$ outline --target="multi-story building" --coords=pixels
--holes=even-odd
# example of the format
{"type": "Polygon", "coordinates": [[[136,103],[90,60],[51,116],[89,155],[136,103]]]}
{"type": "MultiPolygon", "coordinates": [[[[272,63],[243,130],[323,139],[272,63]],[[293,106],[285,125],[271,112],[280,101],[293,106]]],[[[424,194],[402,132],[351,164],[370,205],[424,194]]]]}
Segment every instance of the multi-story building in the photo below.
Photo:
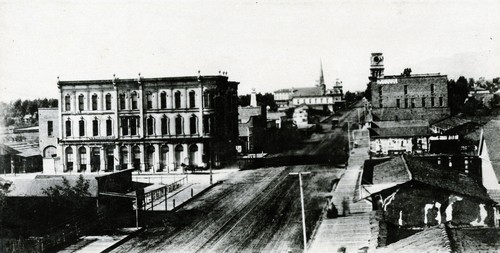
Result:
{"type": "Polygon", "coordinates": [[[107,172],[132,168],[151,173],[162,171],[179,171],[184,165],[203,166],[217,166],[226,161],[233,159],[236,153],[235,145],[238,138],[237,82],[229,81],[227,76],[201,76],[150,78],[143,78],[139,75],[138,79],[125,79],[70,81],[57,81],[60,94],[58,123],[52,123],[53,128],[59,126],[58,147],[60,151],[60,167],[54,170],[64,172],[107,172]]]}
{"type": "Polygon", "coordinates": [[[371,62],[371,73],[370,78],[372,113],[375,120],[416,120],[425,119],[431,121],[435,121],[450,115],[450,110],[448,104],[447,76],[439,74],[411,74],[411,69],[407,69],[400,75],[384,76],[384,58],[382,53],[372,53],[371,62]]]}

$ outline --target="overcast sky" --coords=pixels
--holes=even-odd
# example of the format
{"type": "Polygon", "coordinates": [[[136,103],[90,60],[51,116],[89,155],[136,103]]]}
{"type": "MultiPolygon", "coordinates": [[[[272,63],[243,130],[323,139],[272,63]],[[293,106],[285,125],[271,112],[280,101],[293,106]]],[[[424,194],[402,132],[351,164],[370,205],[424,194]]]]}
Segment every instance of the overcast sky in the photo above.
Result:
{"type": "Polygon", "coordinates": [[[319,77],[321,58],[328,88],[338,78],[343,81],[344,90],[363,90],[368,80],[370,52],[384,52],[386,74],[400,74],[405,67],[411,67],[414,73],[430,73],[439,72],[455,79],[460,75],[477,78],[483,76],[488,79],[500,75],[500,0],[488,1],[328,1],[234,1],[4,1],[0,0],[0,101],[9,101],[19,98],[57,97],[57,75],[61,80],[110,79],[114,73],[120,78],[135,78],[139,72],[144,77],[158,77],[196,75],[199,69],[202,75],[216,75],[219,70],[228,72],[230,80],[240,81],[239,94],[246,94],[254,87],[259,92],[270,92],[282,88],[314,85],[319,77]]]}

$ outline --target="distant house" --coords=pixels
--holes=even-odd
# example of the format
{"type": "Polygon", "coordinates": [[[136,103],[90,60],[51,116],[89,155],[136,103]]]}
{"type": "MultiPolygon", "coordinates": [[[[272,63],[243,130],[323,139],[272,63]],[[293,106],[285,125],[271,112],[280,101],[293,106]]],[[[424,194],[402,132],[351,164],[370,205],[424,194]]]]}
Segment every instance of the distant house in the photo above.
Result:
{"type": "Polygon", "coordinates": [[[429,148],[428,141],[430,134],[428,129],[429,125],[428,121],[424,120],[409,120],[407,121],[376,121],[371,123],[370,134],[370,150],[372,154],[389,155],[417,152],[418,151],[427,152],[429,148]]]}
{"type": "Polygon", "coordinates": [[[294,110],[293,117],[293,121],[295,125],[296,125],[298,129],[302,129],[311,127],[312,125],[310,122],[310,111],[311,111],[309,107],[305,105],[297,107],[294,110]]]}
{"type": "Polygon", "coordinates": [[[464,135],[477,129],[480,125],[470,120],[457,117],[449,117],[444,119],[443,119],[433,123],[431,126],[431,132],[438,134],[455,134],[464,135]]]}
{"type": "Polygon", "coordinates": [[[239,153],[250,153],[261,152],[262,148],[264,135],[267,125],[267,120],[266,118],[267,112],[264,107],[258,106],[254,106],[243,107],[239,106],[238,111],[239,117],[238,115],[239,143],[239,153]]]}
{"type": "Polygon", "coordinates": [[[447,222],[456,225],[478,226],[493,225],[493,207],[495,203],[487,193],[486,189],[472,176],[452,169],[447,169],[435,163],[409,156],[399,156],[374,166],[371,175],[371,183],[364,174],[361,192],[361,198],[371,198],[374,210],[383,210],[385,221],[396,226],[405,227],[420,227],[431,226],[447,222]]]}

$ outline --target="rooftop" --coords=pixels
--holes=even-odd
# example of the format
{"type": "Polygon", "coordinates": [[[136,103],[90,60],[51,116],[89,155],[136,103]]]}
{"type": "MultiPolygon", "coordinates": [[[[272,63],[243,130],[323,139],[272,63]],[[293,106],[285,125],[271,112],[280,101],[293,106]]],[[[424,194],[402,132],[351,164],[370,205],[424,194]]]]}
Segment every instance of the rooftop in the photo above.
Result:
{"type": "MultiPolygon", "coordinates": [[[[63,185],[63,177],[67,178],[69,182],[73,187],[78,179],[79,175],[50,176],[41,175],[37,175],[33,178],[23,177],[9,177],[5,179],[12,182],[12,183],[6,196],[15,197],[43,197],[48,196],[42,192],[52,186],[59,185],[63,185]]],[[[85,180],[89,180],[89,192],[92,197],[96,197],[98,192],[97,181],[94,176],[84,176],[85,180]]]]}
{"type": "MultiPolygon", "coordinates": [[[[209,75],[205,76],[190,76],[168,77],[162,77],[148,78],[140,77],[141,82],[157,82],[161,81],[168,82],[179,82],[198,81],[199,78],[204,79],[219,79],[228,80],[228,77],[223,75],[209,75]]],[[[112,84],[113,82],[118,83],[129,83],[133,82],[137,83],[139,80],[139,78],[121,79],[117,78],[115,79],[109,78],[111,79],[89,80],[81,80],[63,81],[59,81],[57,85],[78,85],[101,84],[112,84]]]]}
{"type": "Polygon", "coordinates": [[[459,118],[457,117],[449,117],[442,120],[438,121],[433,124],[432,125],[440,128],[446,130],[472,122],[471,120],[459,118]]]}
{"type": "Polygon", "coordinates": [[[38,156],[42,154],[41,153],[37,145],[36,144],[32,144],[25,142],[6,142],[5,145],[17,151],[17,155],[19,156],[26,157],[38,156]]]}

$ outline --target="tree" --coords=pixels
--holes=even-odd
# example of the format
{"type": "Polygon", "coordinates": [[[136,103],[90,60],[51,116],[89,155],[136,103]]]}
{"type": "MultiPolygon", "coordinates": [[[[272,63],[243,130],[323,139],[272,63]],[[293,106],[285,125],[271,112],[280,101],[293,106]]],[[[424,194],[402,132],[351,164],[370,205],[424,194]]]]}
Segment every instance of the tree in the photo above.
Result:
{"type": "Polygon", "coordinates": [[[352,102],[356,101],[356,94],[354,93],[349,92],[351,91],[347,91],[344,96],[345,99],[347,104],[351,104],[352,102]]]}
{"type": "Polygon", "coordinates": [[[367,85],[367,87],[364,93],[365,98],[369,101],[371,101],[371,83],[370,81],[367,85]]]}
{"type": "Polygon", "coordinates": [[[452,79],[451,78],[448,82],[449,102],[450,111],[451,109],[451,114],[454,115],[460,112],[462,112],[464,103],[468,96],[468,83],[466,78],[462,76],[460,76],[458,80],[456,82],[452,79]]]}
{"type": "Polygon", "coordinates": [[[85,199],[91,196],[89,192],[89,181],[84,179],[81,174],[76,182],[75,186],[71,186],[67,178],[63,177],[62,185],[55,185],[43,190],[43,193],[48,196],[51,200],[51,205],[54,210],[67,210],[74,214],[78,214],[79,212],[84,211],[84,207],[87,205],[85,199]]]}

